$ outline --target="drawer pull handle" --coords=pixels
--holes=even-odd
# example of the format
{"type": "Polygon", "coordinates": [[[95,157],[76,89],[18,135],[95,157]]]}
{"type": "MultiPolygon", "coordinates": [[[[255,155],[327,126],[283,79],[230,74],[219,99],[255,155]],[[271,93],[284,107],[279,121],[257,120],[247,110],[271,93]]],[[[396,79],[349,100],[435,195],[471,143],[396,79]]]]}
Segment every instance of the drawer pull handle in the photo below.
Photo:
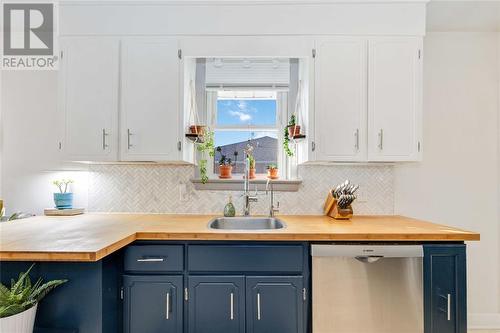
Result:
{"type": "Polygon", "coordinates": [[[230,294],[230,320],[234,320],[234,294],[232,291],[230,294]]]}
{"type": "Polygon", "coordinates": [[[257,293],[257,320],[261,320],[261,300],[260,293],[257,293]]]}
{"type": "Polygon", "coordinates": [[[447,320],[450,321],[451,321],[451,295],[449,294],[447,294],[447,320]]]}
{"type": "Polygon", "coordinates": [[[167,320],[171,319],[169,318],[170,310],[170,294],[171,293],[167,292],[166,297],[166,320],[167,320]]]}
{"type": "Polygon", "coordinates": [[[142,259],[137,259],[137,262],[163,262],[166,260],[163,258],[140,258],[142,259]]]}

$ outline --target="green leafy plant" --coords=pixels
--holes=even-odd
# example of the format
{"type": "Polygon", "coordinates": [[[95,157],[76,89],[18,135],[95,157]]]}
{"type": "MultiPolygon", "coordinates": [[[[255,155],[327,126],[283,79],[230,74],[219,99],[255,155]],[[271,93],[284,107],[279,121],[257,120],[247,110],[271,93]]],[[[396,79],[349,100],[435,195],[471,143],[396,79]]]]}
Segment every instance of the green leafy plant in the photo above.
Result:
{"type": "Polygon", "coordinates": [[[227,158],[227,156],[225,155],[221,155],[221,158],[219,160],[219,165],[232,165],[232,160],[231,158],[227,158]]]}
{"type": "Polygon", "coordinates": [[[250,169],[255,169],[255,162],[256,162],[254,157],[251,154],[249,157],[248,155],[249,161],[249,165],[250,169]]]}
{"type": "Polygon", "coordinates": [[[52,290],[63,283],[67,282],[67,280],[54,280],[44,283],[41,278],[37,280],[35,284],[32,284],[29,274],[34,265],[34,263],[26,272],[20,273],[17,282],[12,278],[10,288],[0,283],[0,318],[8,317],[22,312],[29,309],[34,306],[52,290]]]}
{"type": "Polygon", "coordinates": [[[271,164],[267,165],[266,169],[270,170],[274,169],[278,169],[278,166],[275,164],[271,164]]]}
{"type": "Polygon", "coordinates": [[[290,149],[289,144],[290,141],[288,128],[296,125],[296,117],[295,115],[291,115],[290,119],[287,126],[284,129],[284,134],[283,147],[286,155],[290,157],[294,156],[294,152],[290,149]]]}
{"type": "Polygon", "coordinates": [[[69,185],[74,183],[74,181],[70,179],[62,179],[60,180],[54,180],[52,183],[59,189],[60,193],[67,193],[68,187],[69,185]]]}
{"type": "Polygon", "coordinates": [[[200,177],[203,184],[204,184],[208,181],[207,168],[207,155],[211,157],[215,157],[214,138],[214,132],[209,130],[204,133],[202,142],[197,145],[197,151],[201,153],[201,158],[199,161],[199,167],[200,177]]]}

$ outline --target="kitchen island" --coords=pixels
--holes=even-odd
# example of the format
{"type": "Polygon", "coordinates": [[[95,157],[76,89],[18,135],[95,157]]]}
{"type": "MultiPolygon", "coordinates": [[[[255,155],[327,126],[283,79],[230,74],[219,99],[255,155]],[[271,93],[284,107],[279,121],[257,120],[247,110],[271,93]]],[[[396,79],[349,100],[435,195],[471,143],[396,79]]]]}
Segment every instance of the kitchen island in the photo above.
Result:
{"type": "Polygon", "coordinates": [[[207,227],[214,216],[146,214],[87,214],[74,217],[36,217],[0,225],[0,271],[3,284],[37,261],[33,274],[47,279],[67,277],[69,282],[49,295],[40,305],[36,326],[66,332],[94,333],[123,332],[197,332],[196,327],[216,327],[217,332],[263,332],[267,330],[302,333],[311,331],[311,268],[310,247],[312,243],[359,244],[422,244],[424,248],[424,312],[426,333],[466,333],[465,241],[479,240],[480,234],[400,216],[357,216],[349,221],[337,221],[325,216],[278,216],[287,227],[274,230],[214,230],[207,227]],[[443,316],[440,295],[453,293],[453,317],[443,316]],[[262,319],[254,300],[261,295],[275,302],[262,309],[262,319]],[[290,318],[281,322],[267,318],[290,318]],[[231,311],[226,315],[228,303],[231,299],[231,311]],[[291,307],[279,306],[285,302],[291,307]]]}

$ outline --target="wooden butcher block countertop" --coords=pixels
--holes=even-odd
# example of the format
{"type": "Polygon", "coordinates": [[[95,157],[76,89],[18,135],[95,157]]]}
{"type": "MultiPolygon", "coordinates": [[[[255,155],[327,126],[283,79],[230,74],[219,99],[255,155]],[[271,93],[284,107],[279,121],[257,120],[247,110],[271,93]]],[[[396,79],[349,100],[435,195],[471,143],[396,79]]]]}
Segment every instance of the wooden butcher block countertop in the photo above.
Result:
{"type": "Polygon", "coordinates": [[[70,217],[36,217],[10,222],[0,223],[0,260],[7,261],[96,261],[137,240],[218,240],[229,241],[233,240],[262,241],[445,241],[465,241],[480,240],[480,234],[400,216],[355,216],[351,221],[337,221],[325,216],[278,216],[286,224],[286,228],[275,230],[211,230],[206,226],[214,216],[204,215],[121,214],[121,213],[107,214],[93,213],[70,217]]]}

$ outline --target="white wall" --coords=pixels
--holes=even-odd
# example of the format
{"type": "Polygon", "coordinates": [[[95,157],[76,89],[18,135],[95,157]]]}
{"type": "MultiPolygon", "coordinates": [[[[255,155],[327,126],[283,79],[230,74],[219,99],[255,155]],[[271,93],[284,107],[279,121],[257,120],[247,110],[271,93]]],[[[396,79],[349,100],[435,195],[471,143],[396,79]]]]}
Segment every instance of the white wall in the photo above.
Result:
{"type": "Polygon", "coordinates": [[[87,206],[87,172],[63,171],[69,168],[59,163],[57,122],[59,118],[56,105],[57,101],[57,71],[3,71],[2,76],[1,104],[2,112],[3,142],[2,170],[3,174],[2,191],[8,214],[18,211],[22,211],[40,214],[44,208],[53,206],[52,195],[55,189],[51,184],[52,180],[59,178],[74,178],[76,182],[75,189],[75,204],[81,206],[87,206]]]}
{"type": "Polygon", "coordinates": [[[395,209],[396,213],[481,232],[481,242],[468,243],[468,268],[469,326],[500,328],[500,268],[498,192],[499,181],[498,138],[499,126],[498,117],[499,87],[498,55],[497,46],[499,40],[496,33],[430,33],[425,38],[424,81],[424,154],[423,163],[400,165],[395,168],[395,209]]]}

